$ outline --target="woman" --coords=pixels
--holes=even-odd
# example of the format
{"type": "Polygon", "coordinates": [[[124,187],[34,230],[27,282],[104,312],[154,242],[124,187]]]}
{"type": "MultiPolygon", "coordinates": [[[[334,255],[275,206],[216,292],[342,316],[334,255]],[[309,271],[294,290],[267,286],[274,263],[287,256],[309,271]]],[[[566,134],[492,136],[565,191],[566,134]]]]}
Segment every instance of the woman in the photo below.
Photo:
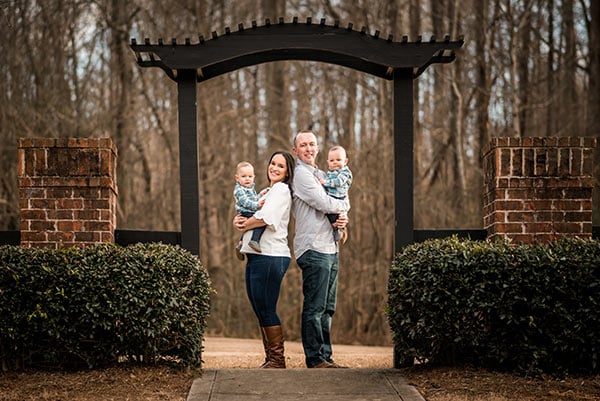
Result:
{"type": "Polygon", "coordinates": [[[282,280],[291,261],[291,256],[288,244],[288,227],[292,203],[291,186],[295,164],[294,158],[290,153],[283,151],[277,151],[271,155],[267,171],[267,177],[270,184],[261,209],[256,212],[253,217],[245,218],[240,215],[235,216],[233,223],[239,231],[244,232],[241,252],[246,254],[248,260],[245,274],[247,294],[260,325],[266,357],[265,362],[259,367],[264,368],[285,368],[284,345],[281,323],[276,310],[282,280]],[[263,226],[267,227],[260,241],[261,252],[252,249],[248,244],[251,239],[251,229],[263,226]]]}

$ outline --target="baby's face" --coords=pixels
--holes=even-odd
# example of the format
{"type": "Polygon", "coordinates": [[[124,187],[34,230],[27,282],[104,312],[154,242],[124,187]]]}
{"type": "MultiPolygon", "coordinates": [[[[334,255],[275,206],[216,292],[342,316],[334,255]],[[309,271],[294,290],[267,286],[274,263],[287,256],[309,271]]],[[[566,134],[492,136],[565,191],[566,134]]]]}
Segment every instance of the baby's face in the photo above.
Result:
{"type": "Polygon", "coordinates": [[[253,167],[247,166],[245,166],[240,168],[235,176],[235,180],[239,183],[244,186],[251,186],[254,182],[255,176],[253,167]]]}
{"type": "Polygon", "coordinates": [[[342,168],[347,165],[348,160],[346,156],[346,152],[342,149],[337,149],[329,151],[327,163],[330,170],[334,170],[337,169],[342,168]]]}

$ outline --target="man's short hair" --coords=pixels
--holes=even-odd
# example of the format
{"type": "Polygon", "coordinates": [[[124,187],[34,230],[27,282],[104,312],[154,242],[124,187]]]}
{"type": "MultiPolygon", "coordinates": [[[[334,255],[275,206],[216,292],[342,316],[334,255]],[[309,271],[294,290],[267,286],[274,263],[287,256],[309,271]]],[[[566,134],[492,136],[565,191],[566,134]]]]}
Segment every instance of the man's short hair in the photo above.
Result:
{"type": "Polygon", "coordinates": [[[310,133],[311,134],[316,138],[317,138],[317,136],[315,132],[311,130],[301,130],[294,136],[293,141],[293,145],[295,148],[297,141],[298,135],[310,133]]]}

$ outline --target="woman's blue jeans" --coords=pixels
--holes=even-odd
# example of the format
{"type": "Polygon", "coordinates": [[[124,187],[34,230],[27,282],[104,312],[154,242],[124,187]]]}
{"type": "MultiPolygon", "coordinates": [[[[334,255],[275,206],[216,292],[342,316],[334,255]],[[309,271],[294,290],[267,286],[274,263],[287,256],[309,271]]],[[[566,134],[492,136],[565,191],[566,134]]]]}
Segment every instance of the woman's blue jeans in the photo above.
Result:
{"type": "Polygon", "coordinates": [[[325,254],[314,251],[306,251],[297,261],[298,265],[302,271],[304,298],[302,316],[302,340],[307,367],[312,367],[324,361],[332,362],[332,349],[330,333],[332,318],[335,312],[338,281],[338,254],[325,254]]]}
{"type": "Polygon", "coordinates": [[[276,309],[279,296],[281,283],[290,263],[291,258],[251,254],[246,254],[248,260],[245,273],[246,289],[249,300],[261,326],[265,327],[281,325],[276,309]]]}

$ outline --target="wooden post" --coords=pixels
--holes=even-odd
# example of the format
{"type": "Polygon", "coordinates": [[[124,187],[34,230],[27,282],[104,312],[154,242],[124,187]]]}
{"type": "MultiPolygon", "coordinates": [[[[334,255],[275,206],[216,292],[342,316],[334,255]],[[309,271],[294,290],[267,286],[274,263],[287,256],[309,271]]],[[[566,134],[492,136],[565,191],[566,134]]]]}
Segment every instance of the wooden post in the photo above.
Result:
{"type": "Polygon", "coordinates": [[[395,70],[394,75],[394,182],[395,216],[395,252],[399,252],[403,247],[412,243],[414,239],[413,234],[414,225],[413,220],[413,170],[414,160],[413,146],[414,140],[413,111],[413,78],[410,70],[395,70]]]}
{"type": "Polygon", "coordinates": [[[181,247],[200,257],[200,228],[199,205],[199,173],[197,127],[197,117],[196,70],[178,70],[177,78],[178,90],[179,130],[180,180],[180,195],[181,209],[180,213],[181,227],[181,247]]]}
{"type": "MultiPolygon", "coordinates": [[[[413,205],[413,160],[414,156],[413,147],[414,140],[413,113],[413,78],[410,70],[395,70],[394,75],[394,188],[395,210],[395,234],[394,238],[395,252],[399,252],[404,247],[414,242],[413,205]]],[[[393,362],[395,368],[413,365],[414,356],[401,354],[395,345],[393,362]]]]}

